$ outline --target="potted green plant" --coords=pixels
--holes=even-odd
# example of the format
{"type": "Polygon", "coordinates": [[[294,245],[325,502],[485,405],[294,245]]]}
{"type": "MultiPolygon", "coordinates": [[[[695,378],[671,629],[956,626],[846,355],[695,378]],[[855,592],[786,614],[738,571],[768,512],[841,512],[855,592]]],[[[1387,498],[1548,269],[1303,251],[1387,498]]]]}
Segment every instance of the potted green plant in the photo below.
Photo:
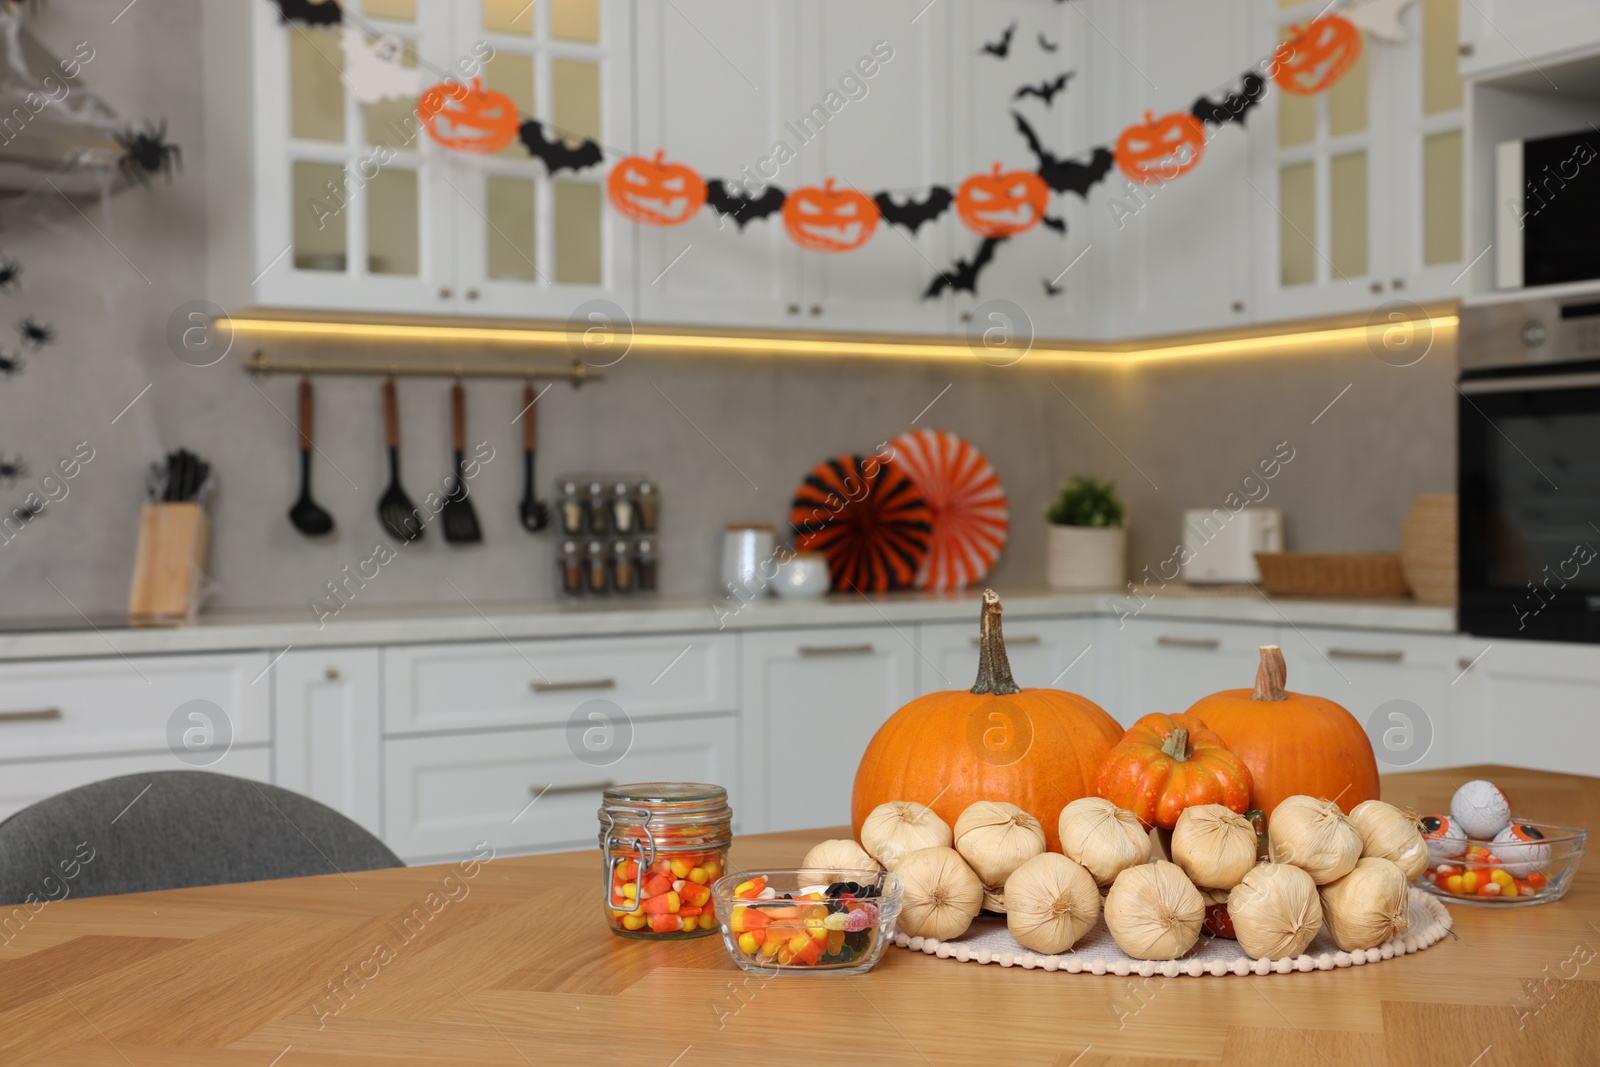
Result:
{"type": "Polygon", "coordinates": [[[1112,481],[1074,475],[1062,488],[1058,496],[1045,510],[1048,527],[1046,578],[1049,587],[1057,589],[1102,589],[1119,588],[1124,584],[1126,543],[1125,510],[1112,481]]]}

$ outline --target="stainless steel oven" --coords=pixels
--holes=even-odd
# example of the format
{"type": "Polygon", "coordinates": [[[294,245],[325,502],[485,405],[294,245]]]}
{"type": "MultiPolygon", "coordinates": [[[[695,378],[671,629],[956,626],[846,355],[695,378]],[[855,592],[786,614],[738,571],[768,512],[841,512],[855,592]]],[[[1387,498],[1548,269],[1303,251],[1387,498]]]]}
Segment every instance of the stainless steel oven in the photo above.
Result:
{"type": "Polygon", "coordinates": [[[1460,629],[1479,636],[1600,643],[1600,295],[1581,299],[1510,302],[1462,309],[1458,408],[1460,541],[1460,629]]]}

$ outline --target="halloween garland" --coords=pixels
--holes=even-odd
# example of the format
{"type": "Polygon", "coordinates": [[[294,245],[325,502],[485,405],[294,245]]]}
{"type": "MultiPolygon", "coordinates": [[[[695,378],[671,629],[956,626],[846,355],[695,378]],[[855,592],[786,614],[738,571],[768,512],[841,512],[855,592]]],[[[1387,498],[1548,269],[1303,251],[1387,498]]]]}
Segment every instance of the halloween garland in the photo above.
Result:
{"type": "MultiPolygon", "coordinates": [[[[1051,194],[1074,193],[1083,199],[1116,168],[1128,181],[1147,186],[1173,180],[1198,167],[1209,139],[1228,124],[1242,125],[1268,92],[1268,80],[1289,94],[1312,95],[1328,90],[1357,64],[1364,44],[1362,28],[1341,14],[1324,13],[1309,23],[1289,27],[1287,39],[1261,67],[1247,71],[1218,99],[1201,94],[1187,112],[1145,113],[1143,120],[1124,129],[1112,146],[1097,145],[1078,158],[1060,157],[1044,144],[1021,113],[1012,111],[1016,127],[1036,161],[1034,170],[1005,170],[1001,164],[966,178],[954,191],[940,184],[898,201],[888,190],[870,194],[836,179],[788,190],[771,184],[707,177],[657,151],[654,156],[626,155],[615,163],[605,183],[609,202],[621,216],[643,225],[680,226],[707,206],[742,231],[748,223],[778,214],[788,235],[800,248],[821,253],[847,253],[867,244],[881,222],[915,232],[953,207],[959,223],[982,239],[973,255],[940,272],[923,291],[926,300],[949,290],[976,293],[979,277],[1001,243],[1041,225],[1064,236],[1067,223],[1047,213],[1051,194]]],[[[453,77],[421,90],[416,111],[422,127],[437,143],[455,151],[494,154],[518,141],[552,173],[600,167],[607,151],[590,138],[570,146],[541,120],[521,118],[507,94],[453,77]]],[[[331,27],[344,22],[339,0],[272,0],[284,21],[331,27]]],[[[360,64],[386,92],[405,95],[397,47],[391,38],[382,38],[375,54],[362,54],[360,64]]],[[[1075,76],[1070,70],[1048,81],[1018,87],[1011,100],[1036,97],[1048,108],[1075,76]]],[[[1018,27],[1013,21],[996,41],[982,43],[979,54],[1007,59],[1018,27]]],[[[1045,291],[1053,296],[1061,290],[1046,280],[1045,291]]]]}

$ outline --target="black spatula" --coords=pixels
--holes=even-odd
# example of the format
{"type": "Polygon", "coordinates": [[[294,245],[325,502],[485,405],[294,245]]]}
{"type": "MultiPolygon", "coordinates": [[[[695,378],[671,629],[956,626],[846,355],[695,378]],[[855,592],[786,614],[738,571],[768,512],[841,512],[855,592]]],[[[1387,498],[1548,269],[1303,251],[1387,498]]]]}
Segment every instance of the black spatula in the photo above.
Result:
{"type": "Polygon", "coordinates": [[[481,530],[473,507],[468,497],[469,492],[464,473],[465,416],[464,405],[464,388],[456,381],[451,390],[452,438],[454,465],[454,485],[445,500],[440,514],[445,541],[452,543],[476,543],[482,540],[481,530]]]}
{"type": "Polygon", "coordinates": [[[313,391],[310,381],[302,378],[298,389],[301,485],[299,497],[289,512],[290,521],[298,531],[307,536],[319,536],[331,532],[334,527],[333,517],[311,499],[311,460],[313,425],[313,391]]]}
{"type": "Polygon", "coordinates": [[[519,509],[519,517],[524,528],[533,534],[542,531],[549,523],[549,510],[547,505],[536,497],[535,454],[537,438],[536,407],[536,395],[531,383],[525,385],[523,393],[524,447],[524,492],[519,509]]]}
{"type": "Polygon", "coordinates": [[[381,523],[393,537],[408,542],[420,539],[424,532],[422,522],[413,503],[400,486],[398,453],[399,437],[396,393],[394,382],[390,380],[383,385],[383,397],[386,437],[391,480],[378,505],[378,512],[381,523]]]}

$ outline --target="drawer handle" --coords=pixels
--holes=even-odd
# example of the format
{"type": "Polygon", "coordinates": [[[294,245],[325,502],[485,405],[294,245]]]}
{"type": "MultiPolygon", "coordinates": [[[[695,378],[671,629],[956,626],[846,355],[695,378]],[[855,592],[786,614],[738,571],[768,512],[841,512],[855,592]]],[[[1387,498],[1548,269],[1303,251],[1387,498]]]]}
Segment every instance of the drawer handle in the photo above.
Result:
{"type": "MultiPolygon", "coordinates": [[[[1004,639],[1007,647],[1029,646],[1040,645],[1042,641],[1042,636],[1035,634],[1027,634],[1014,637],[1008,636],[1004,639]]],[[[981,646],[981,637],[975,636],[970,639],[973,646],[981,646]]]]}
{"type": "Polygon", "coordinates": [[[803,657],[866,655],[874,654],[875,648],[871,642],[851,645],[825,646],[800,646],[798,652],[803,657]]]}
{"type": "Polygon", "coordinates": [[[601,792],[612,787],[617,783],[613,779],[592,782],[564,785],[529,786],[529,793],[536,797],[574,794],[594,792],[601,792]]]}
{"type": "Polygon", "coordinates": [[[63,717],[62,709],[55,707],[41,709],[21,710],[0,712],[0,722],[17,722],[30,721],[57,720],[63,717]]]}
{"type": "Polygon", "coordinates": [[[1404,652],[1400,650],[1370,650],[1331,648],[1326,651],[1330,658],[1337,659],[1392,663],[1400,663],[1404,657],[1404,652]]]}
{"type": "Polygon", "coordinates": [[[1157,636],[1156,641],[1157,646],[1212,650],[1219,650],[1221,643],[1219,638],[1190,638],[1167,636],[1157,636]]]}
{"type": "Polygon", "coordinates": [[[594,689],[612,689],[617,687],[616,679],[611,678],[553,682],[546,681],[530,683],[533,691],[537,693],[547,693],[594,689]]]}

